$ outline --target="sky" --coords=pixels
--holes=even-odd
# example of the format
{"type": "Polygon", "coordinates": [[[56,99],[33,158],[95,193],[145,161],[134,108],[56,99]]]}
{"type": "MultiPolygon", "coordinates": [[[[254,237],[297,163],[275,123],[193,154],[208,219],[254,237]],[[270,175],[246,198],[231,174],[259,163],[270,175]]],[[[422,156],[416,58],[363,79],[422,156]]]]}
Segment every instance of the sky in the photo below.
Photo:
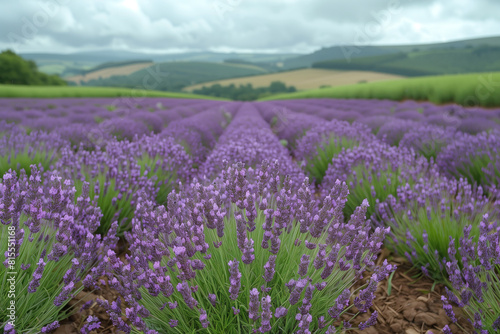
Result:
{"type": "Polygon", "coordinates": [[[159,53],[172,53],[190,51],[249,52],[272,53],[308,53],[324,47],[340,45],[382,45],[431,43],[500,35],[500,0],[276,0],[24,0],[20,1],[0,0],[0,50],[10,48],[17,52],[39,52],[62,53],[110,49],[159,53]]]}

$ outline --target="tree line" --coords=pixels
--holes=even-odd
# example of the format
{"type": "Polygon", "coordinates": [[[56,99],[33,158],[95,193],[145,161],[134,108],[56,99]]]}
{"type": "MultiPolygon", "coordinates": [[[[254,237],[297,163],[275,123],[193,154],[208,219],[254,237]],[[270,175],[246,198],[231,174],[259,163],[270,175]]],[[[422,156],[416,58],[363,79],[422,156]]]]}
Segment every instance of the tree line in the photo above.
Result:
{"type": "Polygon", "coordinates": [[[241,85],[237,86],[233,84],[227,86],[223,86],[219,84],[215,84],[208,87],[204,85],[202,88],[193,90],[193,93],[198,94],[219,97],[242,101],[251,101],[278,93],[284,93],[295,92],[296,88],[293,86],[288,86],[284,83],[279,81],[273,81],[268,87],[255,87],[251,84],[241,85]]]}

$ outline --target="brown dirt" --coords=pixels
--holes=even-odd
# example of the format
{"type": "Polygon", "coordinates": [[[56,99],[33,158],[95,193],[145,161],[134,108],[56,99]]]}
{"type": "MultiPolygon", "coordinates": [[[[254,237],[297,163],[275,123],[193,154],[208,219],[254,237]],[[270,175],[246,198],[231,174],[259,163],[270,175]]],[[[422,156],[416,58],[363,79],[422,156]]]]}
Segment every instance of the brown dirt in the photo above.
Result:
{"type": "MultiPolygon", "coordinates": [[[[452,323],[442,307],[441,296],[445,294],[444,285],[435,283],[430,278],[423,276],[421,272],[410,265],[406,259],[393,256],[385,249],[378,259],[378,265],[386,258],[390,264],[397,264],[397,269],[391,281],[391,289],[389,294],[389,281],[385,280],[381,282],[377,290],[374,303],[369,312],[358,317],[354,324],[367,320],[372,312],[378,311],[378,320],[376,325],[363,331],[354,331],[358,333],[377,334],[421,334],[442,333],[442,328],[447,324],[454,334],[466,333],[464,334],[475,333],[472,327],[459,308],[454,308],[460,327],[452,323]]],[[[369,273],[365,276],[369,278],[369,273]]]]}
{"type": "MultiPolygon", "coordinates": [[[[68,306],[76,311],[70,317],[62,322],[60,327],[53,332],[53,334],[80,334],[80,330],[83,326],[88,316],[92,315],[97,317],[101,323],[100,327],[97,331],[92,331],[91,334],[123,334],[123,332],[116,329],[105,310],[96,303],[95,300],[99,299],[107,300],[111,303],[121,296],[113,289],[107,285],[107,278],[101,278],[104,284],[100,284],[100,289],[98,290],[90,291],[86,289],[78,294],[70,301],[68,306]],[[84,310],[80,310],[83,304],[90,300],[94,301],[90,307],[84,310]]],[[[118,243],[116,251],[123,261],[128,250],[128,245],[122,238],[118,243]]],[[[122,313],[125,314],[125,304],[122,297],[122,313]]],[[[122,320],[126,321],[125,316],[122,320]]]]}

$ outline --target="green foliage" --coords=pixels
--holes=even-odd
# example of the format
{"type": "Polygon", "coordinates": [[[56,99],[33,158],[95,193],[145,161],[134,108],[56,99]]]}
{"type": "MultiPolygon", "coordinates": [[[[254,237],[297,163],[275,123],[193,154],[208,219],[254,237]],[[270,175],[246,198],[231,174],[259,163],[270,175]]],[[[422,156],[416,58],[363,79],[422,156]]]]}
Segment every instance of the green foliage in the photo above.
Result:
{"type": "Polygon", "coordinates": [[[76,177],[73,178],[77,197],[81,195],[84,183],[85,182],[89,183],[89,196],[92,201],[95,200],[98,206],[102,211],[102,215],[100,225],[96,233],[106,235],[114,221],[119,221],[118,235],[122,236],[125,231],[129,230],[129,225],[131,220],[134,216],[134,208],[131,203],[131,189],[126,190],[129,192],[123,194],[120,190],[120,186],[114,178],[110,178],[108,171],[101,172],[96,175],[92,175],[88,171],[83,171],[84,182],[76,177]]]}
{"type": "Polygon", "coordinates": [[[6,154],[0,156],[0,176],[4,175],[9,169],[15,170],[18,174],[21,169],[24,169],[27,175],[30,175],[31,171],[31,165],[35,165],[44,170],[48,170],[51,164],[57,160],[56,152],[53,150],[44,150],[41,147],[34,150],[27,144],[23,151],[17,152],[13,148],[6,154]]]}
{"type": "Polygon", "coordinates": [[[215,84],[209,87],[204,86],[200,89],[192,91],[197,94],[226,98],[242,101],[252,101],[271,94],[296,92],[296,90],[294,86],[287,87],[283,82],[278,81],[274,81],[267,87],[262,87],[254,88],[252,84],[242,85],[238,87],[233,84],[227,86],[223,86],[219,84],[215,84]]]}
{"type": "Polygon", "coordinates": [[[27,85],[47,85],[62,86],[66,85],[66,82],[56,75],[49,75],[39,72],[35,62],[26,60],[9,50],[7,50],[0,53],[0,84],[27,85]]]}
{"type": "MultiPolygon", "coordinates": [[[[455,240],[455,249],[460,248],[459,241],[463,235],[463,230],[466,225],[473,225],[471,234],[476,242],[479,234],[479,224],[482,218],[482,214],[472,215],[467,215],[463,213],[458,214],[453,210],[456,210],[455,203],[449,200],[438,209],[430,205],[429,200],[425,206],[414,204],[406,210],[400,212],[394,216],[394,220],[389,219],[384,221],[385,224],[391,227],[391,231],[395,236],[386,239],[387,246],[401,255],[410,254],[413,265],[418,268],[425,267],[433,280],[440,282],[445,283],[448,276],[446,272],[446,268],[440,263],[444,257],[449,262],[448,248],[451,237],[455,240]],[[428,243],[424,243],[424,233],[428,234],[428,243]],[[408,235],[412,235],[412,239],[408,239],[408,235]],[[436,251],[439,256],[434,256],[436,251]],[[411,217],[407,214],[411,211],[411,217]],[[406,239],[408,243],[401,241],[406,239]]],[[[460,255],[461,254],[457,253],[457,260],[461,262],[460,255]]]]}
{"type": "MultiPolygon", "coordinates": [[[[474,314],[481,313],[484,326],[489,333],[494,333],[493,323],[498,319],[500,312],[500,303],[498,302],[500,299],[500,277],[498,273],[500,273],[500,265],[495,265],[493,271],[497,274],[492,274],[483,270],[476,275],[479,277],[480,281],[486,284],[487,288],[484,289],[483,296],[484,303],[480,303],[477,298],[473,297],[469,305],[466,305],[465,309],[469,316],[469,319],[474,319],[474,314]]],[[[497,327],[496,331],[498,331],[497,327]]]]}
{"type": "Polygon", "coordinates": [[[154,179],[155,185],[158,189],[158,193],[156,197],[156,202],[161,205],[166,204],[168,195],[174,187],[172,183],[178,180],[177,174],[175,170],[171,170],[167,165],[163,168],[164,163],[162,157],[157,155],[153,157],[146,153],[145,153],[136,161],[141,168],[141,175],[145,175],[145,171],[150,179],[154,179]]]}
{"type": "Polygon", "coordinates": [[[286,99],[319,98],[347,98],[370,99],[386,99],[399,101],[408,99],[422,101],[430,101],[437,104],[450,103],[456,103],[461,105],[470,106],[474,105],[486,107],[493,107],[500,106],[500,97],[498,85],[500,81],[500,72],[495,72],[491,73],[483,73],[460,75],[455,75],[437,76],[368,83],[361,85],[357,84],[351,85],[341,86],[273,96],[261,100],[286,99]],[[488,87],[494,90],[488,94],[477,95],[477,90],[482,87],[484,91],[488,87]]]}
{"type": "Polygon", "coordinates": [[[488,152],[481,152],[482,154],[473,155],[470,160],[467,160],[466,163],[457,164],[456,170],[450,170],[450,173],[458,179],[464,177],[472,184],[477,184],[483,186],[486,191],[491,187],[499,186],[497,179],[500,180],[500,165],[496,163],[496,156],[492,155],[495,159],[491,160],[491,155],[488,155],[488,152]]]}
{"type": "Polygon", "coordinates": [[[442,149],[448,144],[445,140],[436,139],[434,140],[423,143],[416,150],[416,151],[430,161],[431,157],[435,162],[437,156],[442,149]]]}
{"type": "Polygon", "coordinates": [[[308,173],[315,179],[317,184],[321,183],[322,180],[325,175],[329,165],[331,162],[334,156],[338,155],[344,149],[352,148],[359,145],[358,141],[344,137],[330,136],[330,138],[318,145],[317,150],[315,155],[307,159],[307,162],[305,168],[308,173]]]}
{"type": "Polygon", "coordinates": [[[353,168],[352,172],[346,182],[349,186],[350,191],[344,212],[346,218],[350,217],[358,206],[362,203],[364,199],[368,200],[369,206],[367,212],[367,217],[371,217],[376,211],[376,202],[383,201],[390,195],[396,196],[398,187],[401,183],[400,178],[402,167],[396,168],[392,168],[391,164],[387,162],[387,167],[379,171],[362,163],[353,168]]]}
{"type": "MultiPolygon", "coordinates": [[[[41,327],[58,320],[66,319],[72,308],[65,308],[69,299],[59,307],[54,305],[54,298],[60,294],[64,286],[63,277],[72,266],[73,255],[69,254],[62,256],[59,261],[47,261],[39,287],[34,293],[28,293],[27,288],[32,279],[42,252],[50,253],[55,241],[55,230],[48,224],[44,224],[39,232],[32,235],[34,242],[27,240],[31,232],[26,227],[24,240],[19,250],[19,255],[15,260],[14,270],[9,270],[1,263],[0,268],[0,297],[0,324],[7,323],[8,308],[12,299],[8,297],[10,285],[7,279],[13,276],[7,272],[15,272],[15,289],[16,330],[22,329],[22,333],[31,334],[39,333],[41,327]],[[27,270],[21,269],[21,264],[32,264],[27,270]],[[47,237],[47,242],[37,242],[40,236],[47,237]]],[[[8,227],[3,225],[0,228],[0,252],[3,256],[7,251],[9,243],[8,238],[8,227]]],[[[72,290],[76,294],[83,290],[83,286],[72,290]]],[[[19,225],[23,226],[27,218],[23,216],[19,225]]]]}

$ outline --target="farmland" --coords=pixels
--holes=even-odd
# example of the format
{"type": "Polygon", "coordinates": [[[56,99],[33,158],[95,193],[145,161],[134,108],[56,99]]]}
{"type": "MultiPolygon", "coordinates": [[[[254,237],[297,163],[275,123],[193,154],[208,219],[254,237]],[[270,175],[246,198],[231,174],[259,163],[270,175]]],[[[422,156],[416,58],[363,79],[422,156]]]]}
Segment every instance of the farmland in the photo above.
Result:
{"type": "Polygon", "coordinates": [[[64,79],[68,81],[76,83],[84,82],[101,78],[104,79],[108,78],[112,76],[119,75],[125,76],[133,73],[153,65],[153,62],[147,62],[143,63],[140,63],[100,69],[81,75],[73,76],[64,79]]]}
{"type": "Polygon", "coordinates": [[[219,84],[224,86],[232,84],[236,86],[250,84],[256,87],[267,87],[274,81],[280,81],[284,83],[288,86],[293,86],[299,90],[319,89],[323,86],[329,86],[333,87],[343,85],[356,84],[360,82],[368,82],[388,80],[392,80],[402,78],[401,76],[365,71],[338,71],[315,69],[303,69],[299,70],[276,73],[215,81],[207,82],[186,87],[184,91],[191,91],[207,86],[207,87],[215,84],[219,84]]]}
{"type": "Polygon", "coordinates": [[[121,75],[105,78],[89,80],[83,84],[90,86],[119,87],[133,88],[144,86],[144,77],[154,75],[158,80],[153,89],[165,91],[181,91],[184,87],[202,82],[245,76],[259,75],[263,73],[268,73],[266,69],[256,65],[248,64],[219,63],[199,62],[195,61],[183,62],[173,62],[157,63],[152,66],[132,73],[128,75],[121,75]]]}
{"type": "MultiPolygon", "coordinates": [[[[430,102],[359,99],[291,99],[249,103],[193,99],[189,95],[117,98],[123,91],[101,89],[101,98],[49,98],[77,92],[96,93],[95,88],[63,87],[58,95],[48,88],[31,87],[32,98],[0,99],[0,236],[1,278],[0,321],[4,333],[253,333],[335,333],[350,328],[369,333],[433,332],[455,333],[494,332],[500,328],[500,263],[500,109],[466,108],[456,104],[438,106],[430,102]],[[13,311],[17,320],[11,325],[13,311]]],[[[19,92],[8,86],[1,86],[4,91],[19,92]]]]}
{"type": "Polygon", "coordinates": [[[388,99],[398,101],[408,99],[420,101],[429,101],[440,104],[447,103],[454,103],[466,106],[476,106],[491,107],[500,106],[500,96],[498,89],[500,78],[500,72],[493,72],[489,73],[483,73],[455,75],[431,76],[387,81],[328,88],[273,96],[266,98],[270,100],[279,99],[327,98],[376,99],[388,99]]]}

